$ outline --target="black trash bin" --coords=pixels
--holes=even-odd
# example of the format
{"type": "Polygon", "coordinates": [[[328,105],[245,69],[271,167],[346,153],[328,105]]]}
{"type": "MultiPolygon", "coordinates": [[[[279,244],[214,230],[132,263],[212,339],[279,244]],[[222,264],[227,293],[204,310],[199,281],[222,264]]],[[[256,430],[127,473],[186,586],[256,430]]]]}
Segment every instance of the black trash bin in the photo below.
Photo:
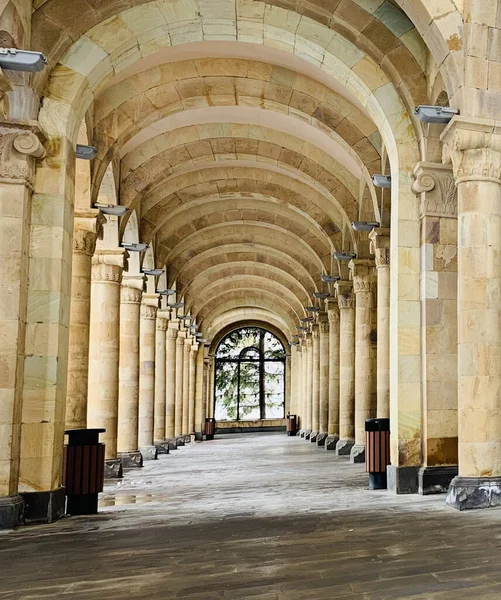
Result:
{"type": "Polygon", "coordinates": [[[206,418],[205,421],[205,434],[206,440],[213,440],[215,434],[216,422],[215,418],[206,418]]]}
{"type": "Polygon", "coordinates": [[[290,413],[287,417],[287,421],[286,426],[287,436],[296,436],[297,432],[297,415],[290,415],[290,413]]]}
{"type": "Polygon", "coordinates": [[[103,491],[104,479],[105,445],[99,442],[99,434],[104,433],[106,429],[77,429],[64,431],[68,436],[68,443],[64,448],[63,483],[66,490],[67,500],[67,514],[76,515],[97,514],[98,510],[98,493],[103,491]]]}
{"type": "Polygon", "coordinates": [[[366,444],[366,470],[369,474],[369,489],[373,490],[378,489],[387,489],[387,481],[386,468],[390,463],[390,420],[386,418],[374,418],[365,420],[366,444]]]}

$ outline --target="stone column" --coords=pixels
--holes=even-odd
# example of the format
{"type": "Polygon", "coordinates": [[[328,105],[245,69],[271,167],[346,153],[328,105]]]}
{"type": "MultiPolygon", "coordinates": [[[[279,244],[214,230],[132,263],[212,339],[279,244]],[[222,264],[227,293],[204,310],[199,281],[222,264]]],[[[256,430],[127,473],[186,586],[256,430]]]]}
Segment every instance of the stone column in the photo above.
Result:
{"type": "MultiPolygon", "coordinates": [[[[390,418],[390,376],[389,372],[390,352],[390,229],[376,228],[369,235],[371,242],[371,253],[375,255],[375,260],[377,276],[377,402],[377,418],[390,418]]],[[[417,274],[413,274],[412,278],[417,286],[417,274]]]]}
{"type": "Polygon", "coordinates": [[[355,414],[355,320],[353,286],[351,281],[339,281],[335,285],[338,301],[340,320],[340,363],[339,412],[339,440],[336,446],[336,455],[349,455],[354,444],[355,426],[354,422],[355,414]]]}
{"type": "Polygon", "coordinates": [[[143,295],[141,306],[139,355],[140,360],[139,399],[139,448],[144,460],[157,459],[157,450],[154,444],[154,415],[155,393],[155,361],[156,339],[156,318],[159,300],[158,294],[144,294],[143,295]]]}
{"type": "Polygon", "coordinates": [[[205,419],[206,403],[205,398],[206,380],[207,372],[206,374],[205,351],[205,347],[203,343],[199,343],[196,361],[196,381],[195,404],[194,432],[196,441],[202,441],[203,437],[203,424],[205,419]]]}
{"type": "Polygon", "coordinates": [[[66,412],[65,429],[72,429],[86,428],[87,424],[87,407],[89,352],[91,267],[92,257],[95,250],[96,242],[102,227],[104,216],[97,210],[75,213],[73,236],[72,274],[70,316],[66,412]]]}
{"type": "Polygon", "coordinates": [[[328,390],[328,436],[325,443],[326,450],[335,450],[339,437],[339,380],[340,358],[340,329],[339,308],[337,300],[326,300],[326,307],[329,324],[329,364],[328,371],[329,375],[328,390]]]}
{"type": "Polygon", "coordinates": [[[291,353],[287,353],[285,363],[285,385],[284,406],[285,414],[290,413],[291,411],[291,393],[292,389],[291,366],[291,353]]]}
{"type": "Polygon", "coordinates": [[[306,411],[305,409],[306,417],[306,428],[304,438],[308,440],[312,432],[312,408],[313,388],[312,390],[313,382],[313,337],[311,333],[308,333],[305,340],[307,353],[306,366],[306,376],[305,397],[306,411]]]}
{"type": "Polygon", "coordinates": [[[92,259],[91,305],[90,327],[87,423],[89,428],[105,428],[106,432],[100,435],[100,441],[105,444],[107,464],[106,477],[121,476],[121,462],[117,457],[118,414],[119,360],[120,334],[120,301],[122,274],[127,256],[125,250],[97,249],[92,259]]]}
{"type": "Polygon", "coordinates": [[[302,378],[302,351],[300,343],[296,346],[295,373],[296,371],[295,380],[296,394],[295,401],[295,412],[298,416],[298,435],[300,435],[302,431],[303,423],[301,396],[302,378]]]}
{"type": "Polygon", "coordinates": [[[310,442],[316,442],[319,431],[319,409],[320,397],[319,393],[320,375],[319,346],[319,327],[317,323],[312,326],[312,376],[312,425],[311,423],[312,432],[310,435],[310,442]]]}
{"type": "Polygon", "coordinates": [[[165,428],[166,418],[166,332],[170,315],[170,309],[161,309],[157,311],[156,326],[155,355],[155,379],[154,402],[154,444],[157,448],[158,453],[168,454],[169,450],[169,443],[166,439],[166,432],[165,428]]]}
{"type": "Polygon", "coordinates": [[[298,345],[291,345],[290,368],[290,404],[289,408],[290,414],[298,414],[297,397],[298,371],[298,345]]]}
{"type": "Polygon", "coordinates": [[[190,438],[189,424],[190,420],[190,391],[189,386],[190,378],[189,374],[192,339],[188,336],[184,344],[183,369],[183,387],[182,402],[183,400],[182,435],[186,436],[185,442],[191,441],[190,438]]]}
{"type": "Polygon", "coordinates": [[[176,383],[175,400],[175,435],[178,445],[184,445],[183,430],[183,381],[184,359],[184,346],[186,335],[186,331],[179,330],[176,342],[176,370],[175,379],[176,383]]]}
{"type": "Polygon", "coordinates": [[[166,422],[165,424],[166,438],[169,442],[169,449],[177,449],[175,441],[175,414],[176,392],[176,342],[179,329],[179,325],[178,321],[171,319],[168,323],[168,328],[166,334],[166,422]]]}
{"type": "Polygon", "coordinates": [[[138,449],[139,378],[139,344],[140,306],[144,284],[144,277],[124,275],[122,279],[120,309],[120,337],[119,360],[119,389],[118,412],[118,437],[117,448],[123,467],[141,467],[143,462],[142,456],[138,449]]]}
{"type": "Polygon", "coordinates": [[[328,406],[329,384],[329,324],[326,313],[322,312],[319,316],[319,433],[317,436],[317,446],[324,446],[328,433],[328,406]]]}
{"type": "MultiPolygon", "coordinates": [[[[447,497],[448,504],[461,510],[501,505],[501,218],[501,129],[494,122],[456,117],[448,126],[442,135],[445,159],[452,162],[458,197],[458,364],[459,476],[452,480],[447,497]]],[[[445,198],[448,206],[456,200],[451,188],[445,198]]]]}
{"type": "Polygon", "coordinates": [[[195,411],[196,389],[196,373],[198,350],[198,344],[194,342],[191,346],[189,361],[189,410],[188,429],[188,433],[194,435],[195,429],[195,411]]]}
{"type": "MultiPolygon", "coordinates": [[[[420,284],[422,313],[421,356],[422,398],[422,465],[414,479],[414,490],[424,494],[446,492],[452,479],[458,474],[458,407],[457,324],[457,194],[451,166],[425,162],[417,164],[414,170],[415,181],[412,189],[420,197],[421,221],[421,279],[420,284]]],[[[408,465],[399,467],[407,472],[407,482],[420,465],[408,465]]]]}
{"type": "Polygon", "coordinates": [[[215,416],[214,401],[214,379],[215,375],[214,371],[215,367],[214,362],[214,355],[208,355],[208,363],[207,396],[207,416],[212,418],[215,416]]]}
{"type": "Polygon", "coordinates": [[[305,437],[307,430],[307,423],[308,419],[307,412],[307,368],[308,354],[306,340],[304,336],[301,342],[301,388],[300,392],[301,396],[301,430],[300,437],[305,437]]]}
{"type": "Polygon", "coordinates": [[[350,262],[349,266],[353,280],[353,287],[356,299],[355,314],[355,444],[351,450],[350,457],[350,462],[365,462],[365,419],[375,418],[377,403],[376,380],[376,328],[377,324],[376,301],[376,281],[374,261],[370,260],[355,259],[350,262]]]}

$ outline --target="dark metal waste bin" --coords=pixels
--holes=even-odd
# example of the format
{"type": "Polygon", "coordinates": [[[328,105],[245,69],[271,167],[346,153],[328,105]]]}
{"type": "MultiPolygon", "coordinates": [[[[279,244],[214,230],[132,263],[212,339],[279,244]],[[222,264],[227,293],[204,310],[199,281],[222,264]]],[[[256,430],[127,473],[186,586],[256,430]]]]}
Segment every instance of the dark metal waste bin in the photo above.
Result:
{"type": "Polygon", "coordinates": [[[378,489],[387,489],[387,481],[386,468],[390,463],[390,420],[386,418],[374,418],[365,420],[366,444],[366,470],[369,474],[369,489],[373,490],[378,489]]]}
{"type": "Polygon", "coordinates": [[[288,414],[287,419],[286,426],[287,436],[296,436],[297,432],[297,417],[296,415],[292,415],[288,414]]]}
{"type": "Polygon", "coordinates": [[[216,422],[215,418],[206,418],[205,421],[205,434],[206,440],[213,440],[215,434],[216,422]]]}
{"type": "Polygon", "coordinates": [[[76,429],[64,431],[68,436],[68,443],[64,448],[63,483],[66,490],[67,500],[67,514],[74,515],[96,514],[98,510],[98,495],[103,489],[104,479],[105,445],[99,442],[99,434],[104,433],[106,429],[76,429]]]}

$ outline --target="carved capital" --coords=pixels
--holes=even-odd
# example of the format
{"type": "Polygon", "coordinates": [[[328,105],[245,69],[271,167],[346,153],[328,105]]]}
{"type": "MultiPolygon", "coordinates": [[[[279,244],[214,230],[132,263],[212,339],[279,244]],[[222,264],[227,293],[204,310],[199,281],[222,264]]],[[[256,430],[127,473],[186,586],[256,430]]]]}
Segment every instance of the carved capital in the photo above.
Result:
{"type": "Polygon", "coordinates": [[[375,228],[369,233],[370,247],[370,253],[375,255],[375,260],[376,268],[382,268],[389,267],[390,263],[390,229],[386,228],[375,228]]]}
{"type": "MultiPolygon", "coordinates": [[[[157,308],[144,303],[144,301],[141,304],[141,319],[150,320],[156,320],[157,308]]],[[[144,295],[143,298],[144,299],[144,295]]]]}
{"type": "Polygon", "coordinates": [[[97,239],[102,239],[103,225],[106,220],[100,211],[91,209],[88,211],[75,213],[73,232],[73,251],[91,256],[94,255],[97,239]]]}
{"type": "Polygon", "coordinates": [[[159,308],[159,304],[160,298],[159,294],[143,293],[142,304],[157,309],[159,308]]]}
{"type": "Polygon", "coordinates": [[[339,309],[354,309],[354,304],[353,283],[350,281],[338,281],[335,285],[336,292],[338,301],[338,305],[339,309]]]}
{"type": "Polygon", "coordinates": [[[177,339],[179,331],[178,328],[178,323],[176,322],[169,321],[168,324],[167,328],[166,337],[168,339],[177,339]]]}
{"type": "Polygon", "coordinates": [[[350,273],[353,283],[353,290],[355,294],[365,292],[374,292],[376,289],[376,284],[375,263],[373,260],[359,259],[352,259],[349,264],[350,273]]]}
{"type": "Polygon", "coordinates": [[[319,328],[320,334],[328,334],[329,330],[329,321],[326,314],[324,314],[324,315],[320,317],[319,324],[319,328]]]}
{"type": "Polygon", "coordinates": [[[415,179],[412,188],[413,192],[420,196],[420,206],[421,218],[428,216],[448,217],[457,218],[457,188],[455,183],[451,166],[438,163],[419,162],[413,170],[413,175],[415,179]]]}
{"type": "Polygon", "coordinates": [[[327,316],[329,324],[335,323],[339,323],[339,307],[338,300],[332,298],[325,301],[326,306],[327,316]]]}
{"type": "Polygon", "coordinates": [[[501,127],[494,121],[483,119],[472,119],[456,116],[448,125],[440,137],[443,144],[443,163],[452,165],[456,183],[468,181],[490,181],[501,184],[501,127]]]}
{"type": "Polygon", "coordinates": [[[128,287],[124,286],[122,280],[121,293],[121,304],[140,304],[142,296],[142,289],[134,287],[128,287]]]}
{"type": "Polygon", "coordinates": [[[42,136],[37,121],[25,122],[15,122],[1,121],[0,126],[0,180],[4,183],[22,183],[32,187],[33,185],[35,161],[33,159],[39,159],[45,157],[45,150],[41,140],[42,136]]]}
{"type": "Polygon", "coordinates": [[[92,257],[92,281],[106,283],[121,283],[123,271],[126,265],[128,254],[123,248],[111,250],[105,249],[97,249],[92,257]]]}

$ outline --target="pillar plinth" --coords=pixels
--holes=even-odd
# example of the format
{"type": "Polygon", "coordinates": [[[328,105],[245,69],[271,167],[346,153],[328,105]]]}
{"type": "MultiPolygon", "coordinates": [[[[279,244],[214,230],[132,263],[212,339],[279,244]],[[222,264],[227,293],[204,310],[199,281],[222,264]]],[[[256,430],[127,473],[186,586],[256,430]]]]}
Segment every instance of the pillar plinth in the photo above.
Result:
{"type": "Polygon", "coordinates": [[[171,319],[168,323],[166,335],[166,411],[165,430],[167,439],[172,440],[175,438],[175,413],[176,391],[176,342],[179,329],[179,322],[171,319]]]}
{"type": "Polygon", "coordinates": [[[140,336],[139,355],[140,367],[139,390],[139,448],[145,460],[156,458],[156,450],[154,444],[154,435],[155,371],[156,329],[156,318],[159,300],[158,294],[145,294],[142,299],[140,317],[140,336]]]}
{"type": "Polygon", "coordinates": [[[312,327],[312,408],[311,427],[310,442],[316,442],[319,431],[319,415],[320,391],[319,387],[320,381],[320,356],[319,352],[320,340],[319,325],[315,324],[312,327]]]}
{"type": "Polygon", "coordinates": [[[105,428],[106,432],[100,435],[106,449],[106,459],[117,459],[118,411],[119,363],[120,331],[120,299],[122,275],[127,255],[124,249],[109,250],[97,249],[92,259],[91,308],[89,354],[89,369],[87,423],[88,428],[105,428]]]}
{"type": "Polygon", "coordinates": [[[320,313],[319,320],[319,433],[316,440],[318,446],[324,446],[328,435],[329,385],[329,322],[326,313],[320,313]]]}
{"type": "Polygon", "coordinates": [[[355,427],[354,423],[355,401],[355,320],[353,286],[351,281],[339,281],[335,285],[338,302],[340,321],[340,354],[339,413],[339,440],[336,446],[336,455],[349,455],[355,442],[355,427]]]}
{"type": "Polygon", "coordinates": [[[166,420],[166,333],[168,326],[168,320],[170,316],[170,309],[157,310],[156,329],[155,370],[154,409],[154,444],[160,444],[166,440],[166,432],[165,428],[166,420]]]}
{"type": "Polygon", "coordinates": [[[117,449],[124,466],[128,467],[134,464],[141,467],[142,461],[138,452],[138,424],[139,402],[139,349],[140,307],[144,284],[144,277],[123,275],[120,296],[120,339],[119,362],[119,393],[118,416],[118,440],[117,449]]]}
{"type": "MultiPolygon", "coordinates": [[[[452,480],[447,497],[448,504],[461,510],[501,505],[501,185],[501,130],[493,121],[471,120],[455,116],[442,135],[445,162],[451,161],[458,194],[458,366],[459,476],[452,480]]],[[[448,202],[454,202],[454,194],[450,193],[448,202]]]]}
{"type": "Polygon", "coordinates": [[[326,450],[335,450],[339,437],[339,383],[340,353],[339,349],[340,339],[340,323],[338,302],[332,299],[326,301],[326,307],[329,327],[328,342],[328,435],[325,444],[326,450]]]}

